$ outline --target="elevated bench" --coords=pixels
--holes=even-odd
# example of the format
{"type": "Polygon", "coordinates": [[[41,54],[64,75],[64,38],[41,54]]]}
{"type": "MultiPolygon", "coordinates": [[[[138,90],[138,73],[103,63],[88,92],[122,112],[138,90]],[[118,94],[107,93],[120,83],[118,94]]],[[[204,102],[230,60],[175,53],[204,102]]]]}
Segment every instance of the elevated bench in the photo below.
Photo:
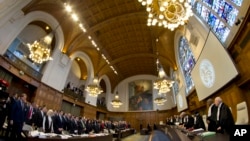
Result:
{"type": "Polygon", "coordinates": [[[118,139],[116,140],[121,140],[119,139],[124,138],[133,134],[134,134],[135,130],[136,129],[131,129],[133,128],[129,129],[120,130],[115,133],[113,133],[113,137],[116,138],[118,139]]]}

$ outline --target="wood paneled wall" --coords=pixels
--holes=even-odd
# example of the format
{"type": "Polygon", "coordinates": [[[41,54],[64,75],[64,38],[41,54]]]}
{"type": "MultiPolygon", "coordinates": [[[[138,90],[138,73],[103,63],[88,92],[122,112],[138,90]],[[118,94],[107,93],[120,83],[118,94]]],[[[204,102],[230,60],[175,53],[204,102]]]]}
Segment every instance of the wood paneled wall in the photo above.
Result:
{"type": "Polygon", "coordinates": [[[159,124],[160,121],[162,121],[165,123],[167,117],[169,117],[172,115],[173,115],[177,114],[177,110],[175,107],[174,109],[162,111],[155,111],[137,112],[123,112],[125,113],[119,112],[109,112],[107,116],[107,118],[111,117],[113,118],[117,117],[118,118],[116,119],[121,118],[126,121],[130,123],[132,127],[139,131],[140,127],[140,124],[142,124],[143,128],[146,128],[148,124],[152,126],[154,125],[152,124],[159,124]]]}
{"type": "Polygon", "coordinates": [[[43,85],[42,85],[38,88],[37,89],[36,94],[34,100],[39,106],[46,105],[46,106],[48,109],[59,110],[61,109],[62,99],[62,94],[58,92],[55,90],[54,90],[47,86],[43,85]]]}

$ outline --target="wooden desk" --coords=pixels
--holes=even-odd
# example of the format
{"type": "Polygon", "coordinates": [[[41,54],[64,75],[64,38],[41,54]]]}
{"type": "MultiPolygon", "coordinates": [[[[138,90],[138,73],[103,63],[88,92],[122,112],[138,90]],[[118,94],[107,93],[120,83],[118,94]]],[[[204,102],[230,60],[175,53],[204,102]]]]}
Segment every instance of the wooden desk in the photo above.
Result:
{"type": "Polygon", "coordinates": [[[165,126],[165,129],[162,130],[169,136],[171,140],[176,141],[230,141],[230,136],[227,134],[216,133],[214,136],[205,137],[195,136],[188,136],[187,133],[182,132],[180,129],[176,128],[176,126],[165,126]]]}
{"type": "Polygon", "coordinates": [[[67,139],[63,139],[60,137],[52,137],[42,138],[34,137],[36,138],[29,137],[28,136],[27,141],[63,141],[61,140],[66,141],[112,141],[113,137],[112,134],[108,134],[110,135],[103,136],[87,137],[72,137],[67,139]]]}
{"type": "Polygon", "coordinates": [[[128,136],[134,134],[135,130],[134,129],[131,129],[127,130],[121,130],[121,138],[127,137],[128,136]]]}
{"type": "Polygon", "coordinates": [[[113,134],[114,139],[115,138],[120,138],[118,139],[126,137],[130,135],[134,134],[135,130],[136,129],[128,129],[124,130],[120,130],[116,133],[113,134]]]}

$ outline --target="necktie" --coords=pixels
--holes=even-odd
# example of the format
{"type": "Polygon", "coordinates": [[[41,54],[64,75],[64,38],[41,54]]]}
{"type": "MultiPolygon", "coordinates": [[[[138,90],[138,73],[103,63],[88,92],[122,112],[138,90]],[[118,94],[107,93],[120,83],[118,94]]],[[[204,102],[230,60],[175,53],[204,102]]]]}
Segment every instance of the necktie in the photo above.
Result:
{"type": "Polygon", "coordinates": [[[31,119],[32,117],[33,108],[31,107],[30,107],[28,115],[28,118],[31,119]]]}
{"type": "Polygon", "coordinates": [[[23,110],[24,109],[24,105],[22,101],[20,101],[22,109],[23,110]]]}

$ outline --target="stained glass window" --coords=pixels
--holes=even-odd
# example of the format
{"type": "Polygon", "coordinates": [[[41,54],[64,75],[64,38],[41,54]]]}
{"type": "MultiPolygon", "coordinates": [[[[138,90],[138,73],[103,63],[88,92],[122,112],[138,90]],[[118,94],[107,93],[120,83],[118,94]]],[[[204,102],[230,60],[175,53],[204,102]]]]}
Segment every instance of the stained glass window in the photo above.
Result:
{"type": "Polygon", "coordinates": [[[208,25],[215,34],[217,37],[221,42],[225,42],[230,32],[231,27],[234,26],[237,16],[239,12],[239,9],[243,1],[244,0],[192,0],[191,3],[195,14],[199,16],[200,16],[203,21],[208,25]]]}
{"type": "Polygon", "coordinates": [[[183,35],[180,39],[179,44],[178,53],[179,51],[179,62],[181,66],[181,69],[183,73],[185,79],[186,87],[186,93],[188,94],[190,91],[194,86],[193,79],[192,81],[191,75],[191,71],[193,68],[195,64],[195,60],[192,52],[190,48],[189,44],[187,40],[183,35]]]}
{"type": "Polygon", "coordinates": [[[241,6],[243,1],[244,0],[231,0],[232,2],[238,6],[241,6]]]}

